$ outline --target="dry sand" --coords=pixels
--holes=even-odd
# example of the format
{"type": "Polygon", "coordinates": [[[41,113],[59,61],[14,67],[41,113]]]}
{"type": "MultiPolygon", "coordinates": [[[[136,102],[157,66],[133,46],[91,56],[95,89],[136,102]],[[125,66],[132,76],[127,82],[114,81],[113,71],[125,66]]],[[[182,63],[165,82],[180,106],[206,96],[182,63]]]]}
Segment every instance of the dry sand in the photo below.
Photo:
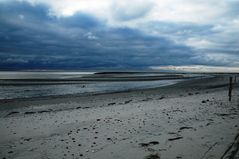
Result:
{"type": "Polygon", "coordinates": [[[100,159],[177,159],[210,159],[227,158],[232,159],[239,158],[239,86],[234,84],[232,102],[228,102],[228,77],[223,76],[219,76],[214,78],[206,79],[190,80],[170,86],[154,89],[142,90],[127,92],[96,95],[80,96],[68,96],[0,101],[0,158],[35,159],[39,158],[48,159],[70,158],[75,159],[81,158],[100,159]]]}

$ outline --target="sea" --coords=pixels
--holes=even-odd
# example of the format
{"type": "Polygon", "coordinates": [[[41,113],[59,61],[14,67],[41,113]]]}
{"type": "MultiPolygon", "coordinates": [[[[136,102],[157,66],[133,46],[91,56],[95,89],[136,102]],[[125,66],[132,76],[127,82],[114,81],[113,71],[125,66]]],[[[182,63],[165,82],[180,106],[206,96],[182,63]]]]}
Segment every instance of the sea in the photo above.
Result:
{"type": "Polygon", "coordinates": [[[0,74],[0,100],[22,98],[46,97],[50,96],[69,95],[76,95],[95,94],[117,92],[151,88],[155,88],[174,84],[185,79],[179,78],[171,78],[173,79],[164,78],[160,79],[166,75],[161,73],[143,72],[127,72],[123,73],[113,72],[100,73],[96,72],[68,72],[64,71],[60,72],[58,71],[54,72],[44,71],[37,71],[33,72],[25,71],[18,72],[20,71],[2,71],[0,74]],[[156,79],[153,77],[157,77],[156,79]]]}

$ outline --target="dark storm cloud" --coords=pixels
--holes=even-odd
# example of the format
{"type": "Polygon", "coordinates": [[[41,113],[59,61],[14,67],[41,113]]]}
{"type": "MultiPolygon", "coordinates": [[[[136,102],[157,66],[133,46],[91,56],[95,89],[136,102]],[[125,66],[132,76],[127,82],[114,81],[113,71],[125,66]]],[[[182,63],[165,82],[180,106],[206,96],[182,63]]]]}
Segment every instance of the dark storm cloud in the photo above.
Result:
{"type": "Polygon", "coordinates": [[[174,63],[178,64],[185,60],[184,57],[190,56],[191,52],[190,48],[183,46],[177,45],[167,39],[158,37],[148,36],[137,30],[126,28],[110,28],[105,26],[103,22],[90,15],[78,13],[70,17],[51,17],[48,15],[49,7],[42,5],[35,5],[33,6],[28,3],[20,2],[16,3],[7,3],[1,6],[1,27],[0,31],[1,35],[0,40],[0,63],[1,69],[40,69],[55,68],[66,69],[95,68],[143,68],[153,65],[174,63]]]}
{"type": "MultiPolygon", "coordinates": [[[[188,65],[197,63],[210,63],[202,58],[203,62],[198,60],[200,58],[197,54],[198,51],[188,46],[174,42],[165,36],[158,36],[151,34],[146,34],[141,30],[124,27],[111,27],[107,26],[105,21],[97,19],[95,16],[82,12],[78,12],[71,16],[59,17],[50,15],[50,10],[47,5],[37,4],[32,4],[25,2],[10,2],[0,4],[0,69],[4,70],[7,69],[94,69],[98,68],[119,69],[136,69],[147,68],[151,66],[164,65],[188,65]]],[[[198,36],[203,36],[215,34],[211,25],[201,25],[197,26],[192,24],[185,23],[181,24],[171,23],[162,23],[158,22],[149,24],[142,27],[160,31],[162,35],[169,34],[180,38],[181,36],[188,37],[193,35],[198,36]]],[[[146,9],[142,8],[140,14],[122,15],[121,20],[132,19],[138,16],[144,16],[148,11],[146,6],[146,9]]],[[[212,65],[216,63],[210,62],[212,65]]]]}

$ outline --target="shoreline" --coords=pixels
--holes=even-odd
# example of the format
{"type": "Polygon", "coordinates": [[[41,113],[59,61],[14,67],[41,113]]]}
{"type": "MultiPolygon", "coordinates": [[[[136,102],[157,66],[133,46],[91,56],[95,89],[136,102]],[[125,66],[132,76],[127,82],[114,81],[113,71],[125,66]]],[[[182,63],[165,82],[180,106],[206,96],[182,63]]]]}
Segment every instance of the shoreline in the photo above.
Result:
{"type": "MultiPolygon", "coordinates": [[[[11,104],[21,102],[25,102],[44,101],[50,101],[48,100],[59,101],[70,100],[80,98],[89,98],[87,97],[93,98],[96,96],[106,96],[110,95],[127,94],[131,94],[143,92],[150,92],[154,93],[160,91],[175,89],[182,89],[182,86],[190,84],[190,83],[200,81],[205,79],[206,80],[212,80],[215,78],[219,78],[215,76],[208,77],[204,76],[206,77],[183,79],[185,80],[179,79],[175,79],[179,81],[172,84],[164,85],[158,87],[152,88],[138,88],[127,90],[118,91],[106,92],[101,92],[91,93],[93,92],[85,93],[66,94],[64,95],[53,95],[38,97],[30,97],[22,98],[4,99],[0,99],[0,110],[2,109],[5,104],[11,104]]],[[[170,90],[169,94],[173,94],[175,92],[171,92],[170,90]]]]}
{"type": "MultiPolygon", "coordinates": [[[[53,95],[38,97],[32,97],[20,98],[4,99],[0,99],[0,104],[15,102],[22,101],[29,101],[42,100],[67,99],[85,97],[97,96],[102,95],[111,95],[123,93],[137,93],[143,91],[145,92],[150,91],[159,91],[167,89],[171,90],[172,89],[182,89],[185,85],[186,87],[188,86],[190,87],[193,82],[198,83],[196,82],[203,81],[210,81],[215,79],[218,80],[218,78],[225,77],[223,76],[211,76],[209,77],[205,76],[203,77],[190,78],[186,79],[176,79],[176,81],[178,80],[178,82],[171,84],[164,85],[152,88],[138,88],[127,90],[107,92],[100,92],[92,93],[94,92],[84,93],[65,94],[61,95],[53,95]]],[[[223,85],[226,86],[227,84],[223,85]]],[[[174,92],[169,92],[172,93],[174,92]]],[[[1,110],[1,105],[0,108],[1,110]]]]}
{"type": "MultiPolygon", "coordinates": [[[[199,78],[197,77],[186,77],[174,75],[175,76],[171,75],[172,76],[166,75],[168,76],[154,76],[150,77],[146,76],[144,76],[123,77],[83,77],[75,79],[71,78],[73,79],[0,79],[0,86],[5,86],[11,85],[9,86],[20,85],[18,86],[25,85],[49,85],[68,84],[85,84],[95,82],[131,82],[150,81],[169,80],[173,80],[188,79],[199,78]]],[[[201,77],[205,77],[207,76],[203,76],[201,77]]]]}
{"type": "MultiPolygon", "coordinates": [[[[31,100],[29,101],[36,100],[46,100],[51,99],[64,98],[81,97],[93,96],[102,95],[112,94],[125,93],[136,92],[140,91],[144,91],[158,89],[163,87],[167,87],[171,85],[174,85],[178,83],[182,82],[184,81],[179,81],[183,79],[177,79],[172,82],[173,83],[162,85],[157,87],[151,88],[136,88],[124,90],[114,91],[110,91],[94,92],[78,93],[70,94],[56,95],[52,95],[37,97],[32,97],[20,98],[0,99],[0,104],[3,103],[15,101],[26,101],[31,100]]],[[[190,80],[196,80],[194,79],[187,79],[190,80]]]]}
{"type": "Polygon", "coordinates": [[[141,77],[137,78],[138,76],[132,76],[127,77],[127,75],[109,75],[105,76],[99,75],[101,79],[96,76],[92,76],[82,77],[79,79],[38,79],[14,79],[0,80],[0,92],[1,94],[0,99],[0,103],[9,101],[9,100],[29,98],[53,97],[75,96],[90,95],[109,93],[116,93],[125,91],[140,90],[153,88],[165,86],[173,84],[183,80],[191,80],[199,78],[208,78],[211,76],[187,75],[171,75],[151,76],[145,76],[145,74],[141,77]]]}

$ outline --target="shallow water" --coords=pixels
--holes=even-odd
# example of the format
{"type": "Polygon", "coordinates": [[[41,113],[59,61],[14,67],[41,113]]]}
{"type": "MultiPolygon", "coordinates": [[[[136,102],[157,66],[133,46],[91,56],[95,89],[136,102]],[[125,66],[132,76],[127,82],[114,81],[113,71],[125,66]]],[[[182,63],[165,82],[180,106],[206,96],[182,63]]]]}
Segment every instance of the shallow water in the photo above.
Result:
{"type": "Polygon", "coordinates": [[[158,81],[140,81],[108,82],[98,82],[83,84],[69,84],[47,85],[24,85],[18,86],[10,85],[0,86],[0,99],[6,99],[23,98],[38,97],[49,96],[60,95],[75,94],[94,93],[113,92],[131,90],[137,89],[152,88],[168,85],[176,83],[179,80],[162,80],[158,81]]]}
{"type": "Polygon", "coordinates": [[[0,79],[64,79],[77,77],[81,77],[85,75],[90,75],[96,73],[94,72],[60,72],[40,72],[34,71],[36,72],[19,71],[3,71],[1,72],[0,73],[0,79]]]}
{"type": "Polygon", "coordinates": [[[166,74],[152,73],[133,73],[115,74],[108,76],[107,74],[107,78],[109,81],[80,81],[72,82],[71,79],[79,79],[84,76],[88,76],[90,75],[93,80],[95,76],[93,72],[0,72],[0,99],[7,99],[24,98],[39,97],[50,96],[65,95],[76,94],[97,93],[114,92],[132,90],[138,89],[153,88],[169,85],[173,84],[181,80],[178,79],[171,80],[137,81],[110,81],[110,80],[111,76],[116,77],[131,77],[138,76],[136,77],[145,76],[151,76],[149,77],[158,76],[162,76],[166,74]],[[43,82],[40,80],[46,80],[43,82]],[[21,84],[19,84],[19,79],[20,81],[21,84]]]}

